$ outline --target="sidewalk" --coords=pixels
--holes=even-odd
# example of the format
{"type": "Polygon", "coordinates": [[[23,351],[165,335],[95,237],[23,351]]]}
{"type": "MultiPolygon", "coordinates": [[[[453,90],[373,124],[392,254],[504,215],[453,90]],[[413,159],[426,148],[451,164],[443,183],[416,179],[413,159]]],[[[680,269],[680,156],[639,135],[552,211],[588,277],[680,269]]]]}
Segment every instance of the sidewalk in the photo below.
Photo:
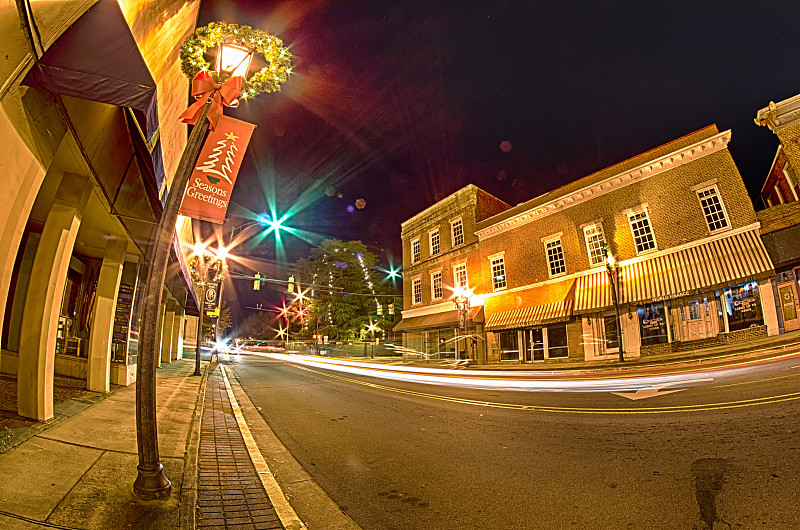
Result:
{"type": "Polygon", "coordinates": [[[173,489],[167,500],[141,500],[132,491],[138,461],[135,419],[135,386],[115,388],[110,394],[77,397],[59,404],[54,420],[14,430],[13,446],[0,456],[0,529],[45,528],[99,530],[128,528],[153,529],[302,529],[301,518],[314,528],[353,530],[358,528],[319,487],[286,450],[257,411],[228,368],[204,361],[202,378],[193,376],[194,360],[185,359],[163,364],[157,371],[157,417],[161,463],[173,489]]]}

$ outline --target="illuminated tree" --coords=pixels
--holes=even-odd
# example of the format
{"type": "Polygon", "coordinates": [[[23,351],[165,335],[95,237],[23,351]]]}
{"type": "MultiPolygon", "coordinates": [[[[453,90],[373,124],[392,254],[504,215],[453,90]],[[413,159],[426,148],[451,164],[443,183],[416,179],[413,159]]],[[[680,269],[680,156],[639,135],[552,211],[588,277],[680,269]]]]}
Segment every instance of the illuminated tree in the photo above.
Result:
{"type": "MultiPolygon", "coordinates": [[[[381,275],[376,269],[377,258],[359,241],[324,240],[319,246],[312,249],[306,258],[301,258],[295,265],[295,277],[298,283],[297,288],[302,295],[294,304],[302,303],[310,317],[305,326],[304,335],[318,334],[327,335],[331,340],[346,341],[357,339],[369,324],[377,325],[377,329],[384,329],[386,322],[383,316],[378,315],[379,303],[385,316],[389,298],[380,296],[388,292],[380,281],[381,275]]],[[[289,300],[293,299],[290,292],[289,300]]]]}

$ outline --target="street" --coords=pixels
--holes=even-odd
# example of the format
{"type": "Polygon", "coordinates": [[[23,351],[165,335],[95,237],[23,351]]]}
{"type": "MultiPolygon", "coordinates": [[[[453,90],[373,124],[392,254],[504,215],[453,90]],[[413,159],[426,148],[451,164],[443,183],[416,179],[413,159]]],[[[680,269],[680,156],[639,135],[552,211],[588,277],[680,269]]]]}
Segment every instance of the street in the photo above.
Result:
{"type": "Polygon", "coordinates": [[[643,399],[632,399],[606,392],[552,393],[477,390],[381,380],[298,366],[257,356],[224,356],[250,397],[279,438],[327,493],[361,526],[368,529],[443,528],[796,528],[799,523],[798,492],[800,473],[797,400],[793,397],[757,404],[724,408],[734,401],[792,394],[800,381],[800,362],[795,358],[747,369],[746,375],[725,373],[716,380],[643,399]],[[497,404],[566,406],[557,412],[503,407],[497,404]],[[593,409],[591,413],[571,413],[566,407],[593,409]],[[485,401],[493,406],[459,402],[465,400],[485,401]],[[693,407],[700,403],[715,404],[696,411],[693,407]],[[663,410],[640,413],[654,406],[663,410]]]}

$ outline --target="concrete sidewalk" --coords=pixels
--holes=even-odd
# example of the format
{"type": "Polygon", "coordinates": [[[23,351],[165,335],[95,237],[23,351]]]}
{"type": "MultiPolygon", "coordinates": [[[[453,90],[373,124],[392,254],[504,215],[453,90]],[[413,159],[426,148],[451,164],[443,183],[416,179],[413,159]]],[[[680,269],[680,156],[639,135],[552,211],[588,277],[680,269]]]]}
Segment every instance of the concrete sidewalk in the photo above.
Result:
{"type": "Polygon", "coordinates": [[[192,376],[195,361],[186,359],[163,364],[157,371],[157,415],[160,455],[165,474],[172,483],[171,496],[165,500],[140,500],[132,490],[138,461],[135,420],[135,386],[117,387],[107,395],[74,398],[59,405],[56,419],[15,432],[14,446],[0,456],[0,529],[49,528],[99,530],[124,528],[159,529],[218,529],[303,528],[302,521],[314,528],[353,530],[358,528],[308,475],[275,436],[230,371],[215,363],[203,363],[203,377],[192,376]]]}
{"type": "Polygon", "coordinates": [[[165,474],[172,483],[172,495],[167,501],[142,501],[132,491],[138,461],[135,420],[135,386],[121,387],[92,403],[68,402],[61,408],[59,421],[35,425],[34,434],[0,456],[0,528],[20,529],[35,528],[105,529],[116,528],[177,528],[181,526],[181,505],[186,505],[185,477],[197,471],[187,464],[187,441],[192,430],[200,427],[196,416],[203,408],[198,403],[205,377],[191,377],[195,361],[182,360],[163,365],[157,372],[157,416],[160,454],[165,474]]]}

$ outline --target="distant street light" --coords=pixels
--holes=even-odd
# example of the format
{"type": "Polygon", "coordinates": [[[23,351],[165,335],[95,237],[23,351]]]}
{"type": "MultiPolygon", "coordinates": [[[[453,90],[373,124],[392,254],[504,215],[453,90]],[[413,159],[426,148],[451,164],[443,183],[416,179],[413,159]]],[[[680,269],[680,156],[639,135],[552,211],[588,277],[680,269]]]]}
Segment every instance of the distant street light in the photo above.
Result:
{"type": "Polygon", "coordinates": [[[604,248],[606,256],[605,264],[607,273],[611,287],[612,297],[612,301],[615,307],[617,339],[619,344],[619,361],[624,363],[624,351],[623,338],[621,328],[621,324],[618,299],[617,295],[618,273],[618,265],[614,256],[607,247],[604,248]]]}
{"type": "Polygon", "coordinates": [[[234,106],[238,104],[237,97],[248,98],[263,92],[276,92],[286,80],[291,70],[291,54],[279,39],[263,31],[224,22],[215,22],[195,30],[184,42],[180,50],[181,68],[184,74],[192,80],[192,92],[198,101],[182,114],[181,119],[194,125],[176,170],[153,238],[147,275],[143,286],[139,349],[136,383],[136,425],[138,454],[137,477],[133,485],[135,494],[147,498],[166,498],[170,495],[171,483],[164,474],[159,455],[156,414],[156,365],[160,342],[161,300],[169,257],[179,211],[189,180],[202,148],[210,121],[215,121],[222,113],[222,105],[234,106]],[[207,48],[216,47],[221,54],[230,45],[249,49],[248,54],[258,53],[263,55],[267,64],[249,79],[239,76],[246,61],[240,54],[239,61],[219,59],[219,68],[213,72],[203,56],[207,48]]]}

